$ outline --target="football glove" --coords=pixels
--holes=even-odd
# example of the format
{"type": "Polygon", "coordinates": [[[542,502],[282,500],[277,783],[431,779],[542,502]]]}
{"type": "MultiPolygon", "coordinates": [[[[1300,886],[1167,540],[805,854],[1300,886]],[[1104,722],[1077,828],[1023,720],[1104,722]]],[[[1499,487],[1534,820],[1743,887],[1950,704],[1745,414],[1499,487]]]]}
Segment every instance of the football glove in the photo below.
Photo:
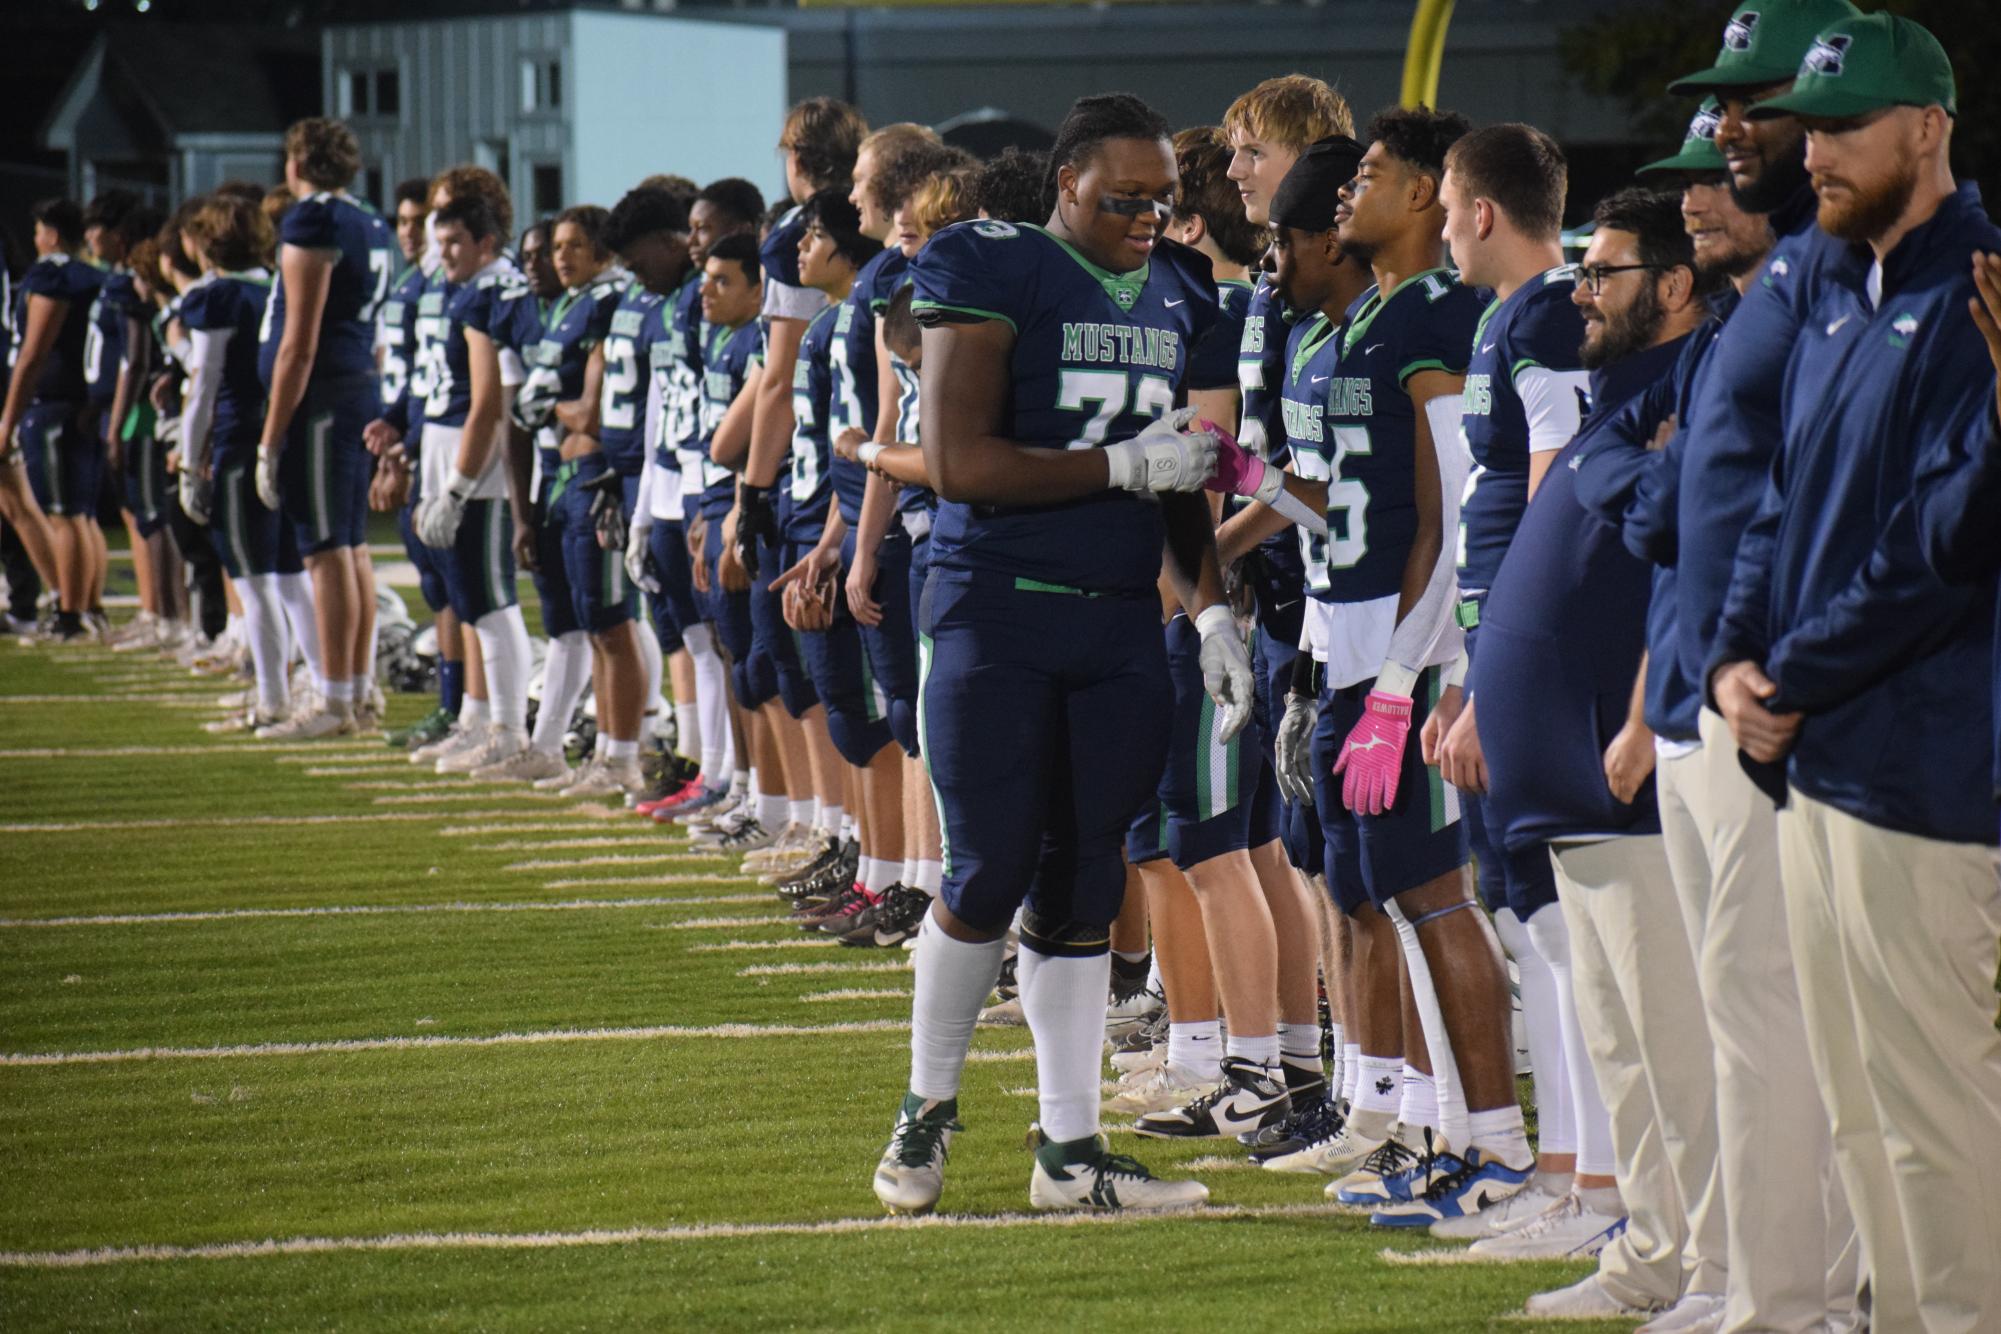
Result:
{"type": "Polygon", "coordinates": [[[1186,428],[1195,424],[1177,425],[1183,414],[1177,414],[1175,418],[1156,420],[1130,440],[1104,446],[1110,487],[1137,492],[1192,492],[1202,489],[1216,467],[1218,440],[1212,431],[1186,428]]]}
{"type": "Polygon", "coordinates": [[[1204,420],[1197,426],[1217,436],[1218,448],[1215,472],[1205,484],[1206,489],[1223,494],[1247,497],[1271,506],[1293,523],[1324,537],[1329,532],[1326,517],[1286,490],[1283,471],[1243,447],[1226,430],[1204,420]]]}
{"type": "Polygon", "coordinates": [[[477,481],[454,471],[442,494],[428,497],[419,506],[414,525],[421,541],[427,546],[443,549],[453,545],[467,505],[477,486],[477,481]]]}
{"type": "Polygon", "coordinates": [[[654,575],[650,555],[650,531],[652,520],[650,515],[634,515],[629,526],[624,547],[624,559],[628,580],[648,594],[659,596],[662,586],[654,575]]]}
{"type": "Polygon", "coordinates": [[[1318,712],[1317,700],[1308,695],[1289,693],[1274,745],[1276,775],[1282,794],[1294,802],[1311,803],[1314,799],[1311,754],[1312,738],[1318,712]]]}
{"type": "Polygon", "coordinates": [[[618,551],[626,547],[627,523],[623,508],[622,480],[616,472],[608,470],[587,481],[577,484],[580,490],[591,493],[590,515],[600,549],[618,551]]]}
{"type": "Polygon", "coordinates": [[[753,486],[745,482],[739,489],[739,512],[736,533],[741,563],[753,579],[758,577],[758,548],[761,541],[775,549],[780,543],[780,534],[772,498],[774,488],[753,486]]]}
{"type": "Polygon", "coordinates": [[[255,472],[255,485],[260,502],[268,509],[275,512],[280,509],[281,497],[278,475],[278,447],[268,444],[259,444],[255,472]]]}
{"type": "Polygon", "coordinates": [[[178,473],[178,490],[182,511],[197,525],[206,525],[210,522],[212,501],[212,482],[195,468],[183,466],[178,473]]]}
{"type": "Polygon", "coordinates": [[[1255,679],[1247,648],[1228,607],[1219,603],[1205,609],[1194,620],[1201,638],[1198,654],[1205,691],[1221,713],[1221,740],[1228,742],[1239,733],[1250,717],[1255,679]]]}
{"type": "Polygon", "coordinates": [[[1397,795],[1413,709],[1413,697],[1373,688],[1366,697],[1363,714],[1346,739],[1332,773],[1343,776],[1342,793],[1343,803],[1355,814],[1383,815],[1393,807],[1397,795]]]}

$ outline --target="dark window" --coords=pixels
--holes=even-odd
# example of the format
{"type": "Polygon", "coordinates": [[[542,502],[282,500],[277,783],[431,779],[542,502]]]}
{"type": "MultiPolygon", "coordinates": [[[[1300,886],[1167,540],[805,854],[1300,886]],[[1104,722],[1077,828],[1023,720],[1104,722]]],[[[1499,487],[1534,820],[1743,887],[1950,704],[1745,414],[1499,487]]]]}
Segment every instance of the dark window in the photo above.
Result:
{"type": "Polygon", "coordinates": [[[364,116],[370,114],[370,77],[365,71],[349,74],[349,115],[364,116]]]}
{"type": "Polygon", "coordinates": [[[379,209],[384,203],[382,170],[378,167],[369,167],[364,174],[364,192],[366,200],[379,209]]]}
{"type": "Polygon", "coordinates": [[[558,108],[562,105],[561,86],[561,64],[559,59],[552,59],[547,63],[546,70],[547,95],[544,104],[551,109],[558,108]]]}
{"type": "Polygon", "coordinates": [[[377,72],[375,86],[375,113],[385,116],[395,116],[400,114],[400,72],[392,69],[377,72]]]}
{"type": "Polygon", "coordinates": [[[562,170],[560,164],[536,164],[532,170],[532,191],[534,211],[537,215],[553,214],[563,208],[562,170]]]}

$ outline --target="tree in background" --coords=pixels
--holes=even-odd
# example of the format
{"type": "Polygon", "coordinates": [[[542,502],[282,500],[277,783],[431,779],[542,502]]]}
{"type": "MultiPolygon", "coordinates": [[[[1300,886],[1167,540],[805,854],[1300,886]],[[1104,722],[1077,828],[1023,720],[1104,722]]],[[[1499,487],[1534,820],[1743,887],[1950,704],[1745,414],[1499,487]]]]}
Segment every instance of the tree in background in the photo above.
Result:
{"type": "MultiPolygon", "coordinates": [[[[1664,149],[1680,140],[1696,101],[1667,95],[1665,86],[1674,78],[1713,63],[1725,23],[1737,6],[1724,0],[1662,1],[1652,5],[1619,7],[1566,30],[1560,36],[1560,56],[1565,68],[1586,90],[1625,104],[1636,126],[1664,149]]],[[[1938,37],[1952,58],[1958,83],[1958,114],[1954,129],[1953,156],[1956,173],[1979,182],[1991,213],[2001,207],[2001,87],[1990,73],[2001,66],[2001,24],[1974,14],[1985,6],[1970,5],[1964,0],[1859,0],[1858,8],[1868,11],[1887,10],[1922,23],[1938,37]]]]}

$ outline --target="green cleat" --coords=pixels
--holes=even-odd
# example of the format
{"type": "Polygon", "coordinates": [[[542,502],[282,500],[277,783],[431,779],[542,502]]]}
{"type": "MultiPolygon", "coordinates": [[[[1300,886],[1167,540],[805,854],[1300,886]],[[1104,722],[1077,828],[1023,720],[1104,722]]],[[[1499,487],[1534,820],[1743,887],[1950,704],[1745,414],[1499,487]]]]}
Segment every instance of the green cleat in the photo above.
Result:
{"type": "Polygon", "coordinates": [[[440,707],[415,722],[403,727],[385,732],[385,743],[392,749],[410,750],[437,741],[445,735],[455,721],[455,716],[440,707]]]}

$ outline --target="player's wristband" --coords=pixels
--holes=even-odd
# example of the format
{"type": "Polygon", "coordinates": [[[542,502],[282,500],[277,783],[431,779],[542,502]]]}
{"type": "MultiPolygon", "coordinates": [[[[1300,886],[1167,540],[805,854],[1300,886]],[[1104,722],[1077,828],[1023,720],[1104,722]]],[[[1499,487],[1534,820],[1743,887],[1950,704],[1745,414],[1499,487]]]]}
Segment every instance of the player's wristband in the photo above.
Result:
{"type": "Polygon", "coordinates": [[[1441,688],[1463,687],[1470,665],[1467,653],[1462,649],[1452,662],[1446,666],[1441,682],[1441,688]]]}
{"type": "Polygon", "coordinates": [[[865,466],[873,466],[886,448],[884,444],[872,441],[861,444],[857,449],[857,457],[859,462],[865,466]]]}
{"type": "Polygon", "coordinates": [[[1373,689],[1382,692],[1412,698],[1420,671],[1391,661],[1385,661],[1376,678],[1373,689]]]}

